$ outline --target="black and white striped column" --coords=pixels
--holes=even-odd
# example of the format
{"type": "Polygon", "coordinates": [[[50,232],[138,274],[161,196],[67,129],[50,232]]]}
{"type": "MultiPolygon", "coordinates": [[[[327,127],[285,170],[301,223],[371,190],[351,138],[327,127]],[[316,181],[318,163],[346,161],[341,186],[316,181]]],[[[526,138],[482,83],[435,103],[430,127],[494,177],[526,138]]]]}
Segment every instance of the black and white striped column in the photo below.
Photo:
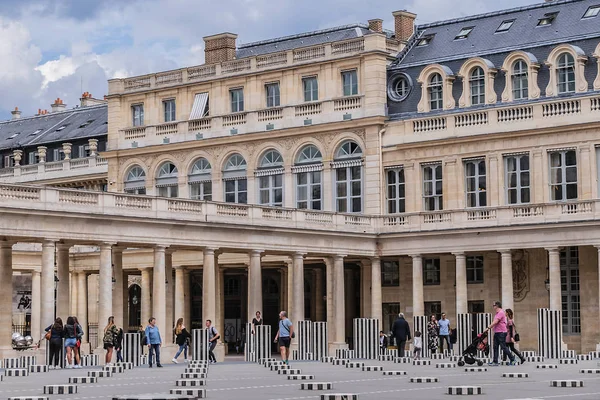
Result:
{"type": "Polygon", "coordinates": [[[547,358],[552,358],[556,359],[561,357],[562,343],[562,318],[560,310],[553,310],[544,308],[540,308],[537,313],[538,335],[538,355],[547,358]]]}
{"type": "Polygon", "coordinates": [[[457,314],[457,336],[458,354],[462,354],[463,351],[469,346],[473,339],[474,334],[473,330],[472,321],[472,314],[466,313],[457,314]]]}
{"type": "Polygon", "coordinates": [[[262,359],[271,358],[271,325],[260,325],[255,327],[255,347],[254,351],[255,355],[255,363],[262,359]]]}
{"type": "Polygon", "coordinates": [[[356,318],[353,320],[354,336],[354,349],[356,352],[356,358],[363,359],[377,359],[379,355],[379,320],[372,318],[356,318]]]}
{"type": "Polygon", "coordinates": [[[328,333],[327,322],[313,322],[313,332],[314,336],[313,347],[313,354],[314,360],[320,360],[324,357],[328,357],[328,333]]]}
{"type": "MultiPolygon", "coordinates": [[[[476,313],[475,316],[475,335],[482,333],[493,321],[493,317],[491,313],[476,313]]],[[[494,335],[492,330],[488,334],[488,343],[490,351],[489,356],[493,355],[493,337],[494,335]]],[[[478,352],[478,357],[482,358],[488,356],[481,351],[478,352]]]]}
{"type": "Polygon", "coordinates": [[[124,362],[134,363],[132,364],[137,367],[137,366],[141,365],[141,352],[140,333],[124,333],[123,338],[123,358],[124,362]]]}
{"type": "Polygon", "coordinates": [[[298,360],[309,360],[312,358],[313,348],[313,323],[310,321],[297,321],[298,329],[298,360]]]}
{"type": "Polygon", "coordinates": [[[418,331],[421,332],[422,343],[421,358],[428,358],[432,355],[428,345],[428,330],[427,332],[428,316],[413,316],[413,332],[412,336],[414,337],[414,332],[418,331]]]}
{"type": "Polygon", "coordinates": [[[260,360],[256,358],[256,335],[252,333],[253,327],[251,323],[246,323],[246,344],[244,353],[246,362],[257,362],[260,360]]]}
{"type": "Polygon", "coordinates": [[[192,350],[191,352],[192,360],[201,360],[205,361],[208,360],[208,346],[209,334],[208,329],[193,329],[192,332],[192,350]]]}

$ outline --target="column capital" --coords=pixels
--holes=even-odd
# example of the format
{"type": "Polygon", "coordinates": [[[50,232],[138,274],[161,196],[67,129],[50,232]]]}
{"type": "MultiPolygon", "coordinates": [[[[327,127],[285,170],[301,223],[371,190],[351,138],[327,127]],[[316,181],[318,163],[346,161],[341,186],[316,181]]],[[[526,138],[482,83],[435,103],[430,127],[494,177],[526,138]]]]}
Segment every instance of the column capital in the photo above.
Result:
{"type": "Polygon", "coordinates": [[[457,252],[452,252],[452,256],[453,255],[457,258],[462,258],[466,257],[466,255],[464,251],[459,251],[457,252]]]}
{"type": "Polygon", "coordinates": [[[593,246],[596,247],[599,252],[600,252],[600,244],[598,245],[593,246]]]}
{"type": "Polygon", "coordinates": [[[102,250],[112,250],[113,246],[117,243],[111,242],[102,242],[98,245],[101,251],[102,250]]]}
{"type": "Polygon", "coordinates": [[[496,251],[501,254],[503,256],[508,255],[512,256],[512,250],[510,249],[500,249],[496,251]]]}
{"type": "Polygon", "coordinates": [[[409,254],[409,258],[410,256],[413,260],[416,259],[421,259],[424,257],[420,254],[409,254]]]}
{"type": "Polygon", "coordinates": [[[547,253],[559,252],[560,250],[560,248],[558,247],[546,247],[545,250],[549,252],[547,253]]]}
{"type": "Polygon", "coordinates": [[[6,249],[11,248],[12,250],[12,246],[17,242],[11,241],[7,241],[4,240],[0,241],[0,248],[6,249]]]}
{"type": "Polygon", "coordinates": [[[58,251],[66,250],[69,251],[72,246],[72,245],[64,243],[59,243],[61,242],[57,243],[56,242],[56,247],[58,251]]]}
{"type": "Polygon", "coordinates": [[[337,254],[332,256],[334,260],[338,259],[342,259],[348,256],[346,255],[337,254]]]}
{"type": "Polygon", "coordinates": [[[252,257],[253,256],[261,256],[264,251],[265,250],[251,250],[247,253],[252,257]]]}
{"type": "Polygon", "coordinates": [[[173,266],[172,268],[177,271],[180,270],[184,272],[187,270],[187,267],[183,266],[173,266]]]}
{"type": "Polygon", "coordinates": [[[292,256],[294,258],[305,258],[303,257],[307,254],[306,253],[300,252],[294,252],[292,256]]]}
{"type": "Polygon", "coordinates": [[[156,251],[162,252],[166,252],[168,246],[164,245],[156,245],[152,248],[156,251]]]}
{"type": "Polygon", "coordinates": [[[206,257],[206,255],[215,255],[215,252],[218,251],[218,248],[210,247],[206,247],[203,249],[203,253],[206,257]]]}
{"type": "Polygon", "coordinates": [[[154,268],[149,266],[146,266],[142,267],[138,267],[137,269],[141,272],[148,271],[153,269],[154,268]]]}
{"type": "Polygon", "coordinates": [[[52,239],[44,239],[42,243],[42,247],[54,247],[57,241],[58,240],[52,239]]]}
{"type": "Polygon", "coordinates": [[[126,246],[118,245],[114,245],[112,248],[113,253],[124,253],[122,252],[128,248],[126,246]]]}
{"type": "Polygon", "coordinates": [[[381,262],[381,257],[379,256],[373,256],[368,258],[371,262],[371,263],[376,262],[381,262]]]}

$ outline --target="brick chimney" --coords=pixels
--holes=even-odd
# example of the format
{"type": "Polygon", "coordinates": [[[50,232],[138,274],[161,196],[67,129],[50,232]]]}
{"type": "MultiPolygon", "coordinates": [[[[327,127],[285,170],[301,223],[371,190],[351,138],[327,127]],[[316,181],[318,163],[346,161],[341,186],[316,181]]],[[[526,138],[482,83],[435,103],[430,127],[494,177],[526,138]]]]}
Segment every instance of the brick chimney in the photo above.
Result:
{"type": "Polygon", "coordinates": [[[370,30],[374,32],[381,33],[382,33],[383,25],[383,20],[381,19],[370,19],[372,20],[368,20],[369,31],[370,30]]]}
{"type": "Polygon", "coordinates": [[[105,104],[107,103],[107,99],[105,95],[103,99],[99,99],[93,98],[92,94],[86,91],[81,95],[80,102],[80,106],[82,107],[95,106],[93,105],[105,104]]]}
{"type": "Polygon", "coordinates": [[[21,118],[21,111],[19,111],[18,107],[15,107],[14,111],[11,112],[12,116],[12,120],[15,120],[21,118]]]}
{"type": "Polygon", "coordinates": [[[405,43],[411,38],[414,33],[415,29],[415,24],[416,14],[411,13],[405,10],[400,10],[392,13],[394,17],[395,21],[395,39],[405,43]]]}
{"type": "Polygon", "coordinates": [[[57,98],[51,106],[51,111],[52,113],[65,110],[66,108],[66,104],[64,104],[62,99],[58,98],[57,98]]]}
{"type": "Polygon", "coordinates": [[[214,64],[235,59],[236,52],[236,43],[237,35],[228,32],[204,37],[203,39],[205,43],[205,64],[214,64]]]}

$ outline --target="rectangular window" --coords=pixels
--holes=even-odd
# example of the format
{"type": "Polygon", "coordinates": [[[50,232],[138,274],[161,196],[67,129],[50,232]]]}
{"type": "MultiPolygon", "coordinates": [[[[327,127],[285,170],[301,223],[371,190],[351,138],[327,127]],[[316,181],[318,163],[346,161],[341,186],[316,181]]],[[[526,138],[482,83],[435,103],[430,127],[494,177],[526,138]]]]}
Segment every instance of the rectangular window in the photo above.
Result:
{"type": "Polygon", "coordinates": [[[64,153],[63,149],[54,149],[53,152],[53,161],[59,161],[64,160],[64,153]]]}
{"type": "Polygon", "coordinates": [[[243,90],[242,88],[239,88],[230,90],[231,110],[232,113],[241,112],[245,111],[244,110],[244,97],[243,90]]]}
{"type": "Polygon", "coordinates": [[[7,155],[3,157],[5,158],[4,159],[3,168],[9,168],[14,166],[14,160],[13,156],[7,155]]]}
{"type": "Polygon", "coordinates": [[[485,311],[485,304],[484,300],[475,300],[473,301],[468,301],[468,312],[473,314],[474,313],[484,313],[485,311]]]}
{"type": "Polygon", "coordinates": [[[277,174],[273,175],[259,177],[259,204],[263,205],[272,206],[283,207],[283,174],[277,174]]]}
{"type": "Polygon", "coordinates": [[[280,88],[279,83],[270,83],[265,85],[266,99],[266,107],[280,107],[280,88]]]}
{"type": "Polygon", "coordinates": [[[318,210],[322,209],[322,171],[313,171],[311,172],[302,172],[296,174],[296,207],[300,209],[318,210]]]}
{"type": "Polygon", "coordinates": [[[548,13],[538,20],[538,22],[537,26],[547,26],[551,25],[556,18],[558,14],[558,12],[551,12],[553,13],[548,13]]]}
{"type": "Polygon", "coordinates": [[[466,262],[467,284],[478,284],[484,282],[484,260],[483,256],[466,256],[466,262]]]}
{"type": "Polygon", "coordinates": [[[174,185],[175,186],[169,186],[159,187],[158,190],[158,196],[161,197],[175,198],[178,197],[178,186],[174,185]]]}
{"type": "Polygon", "coordinates": [[[399,265],[397,261],[381,261],[381,279],[383,287],[396,287],[400,285],[399,280],[400,276],[399,269],[399,265]]]}
{"type": "Polygon", "coordinates": [[[201,93],[195,94],[194,103],[190,115],[189,119],[191,120],[200,119],[205,117],[209,115],[209,95],[206,91],[205,93],[201,93]]]}
{"type": "Polygon", "coordinates": [[[247,178],[238,178],[240,179],[229,180],[225,181],[225,201],[229,203],[236,203],[247,204],[247,178]]]}
{"type": "Polygon", "coordinates": [[[383,325],[382,330],[387,333],[391,331],[393,324],[398,317],[400,310],[400,303],[382,303],[382,309],[383,325]]]}
{"type": "Polygon", "coordinates": [[[441,308],[442,310],[441,302],[437,301],[434,301],[430,302],[424,302],[424,308],[426,317],[427,316],[435,315],[437,320],[441,319],[441,312],[442,314],[441,308]]]}
{"type": "Polygon", "coordinates": [[[464,27],[466,28],[462,28],[461,30],[455,38],[455,40],[462,39],[466,39],[472,31],[473,31],[474,27],[464,27]]]}
{"type": "Polygon", "coordinates": [[[357,70],[352,70],[350,71],[346,71],[342,72],[343,96],[352,96],[358,94],[358,87],[357,70]]]}
{"type": "Polygon", "coordinates": [[[486,168],[485,159],[479,159],[475,160],[465,161],[465,162],[466,196],[467,207],[484,207],[487,205],[486,178],[486,168]]]}
{"type": "Polygon", "coordinates": [[[442,165],[440,164],[429,165],[423,166],[423,188],[424,210],[427,211],[434,211],[443,210],[442,171],[442,165]]]}
{"type": "Polygon", "coordinates": [[[351,167],[344,167],[335,169],[336,177],[336,211],[339,212],[358,213],[362,212],[362,166],[353,166],[351,167]]]}
{"type": "Polygon", "coordinates": [[[515,20],[514,19],[512,20],[507,20],[503,21],[497,29],[496,31],[497,33],[501,32],[505,32],[509,30],[512,26],[514,24],[515,20]]]}
{"type": "Polygon", "coordinates": [[[581,334],[580,299],[580,289],[579,262],[578,247],[569,247],[560,251],[561,285],[562,309],[562,317],[563,333],[568,334],[581,334]]]}
{"type": "Polygon", "coordinates": [[[36,152],[32,152],[28,153],[28,164],[30,165],[37,164],[39,161],[39,154],[36,152]]]}
{"type": "Polygon", "coordinates": [[[600,5],[595,5],[589,7],[582,18],[592,18],[598,16],[600,12],[600,5]]]}
{"type": "Polygon", "coordinates": [[[90,152],[89,145],[79,145],[78,148],[78,157],[81,158],[85,158],[90,156],[90,152]]]}
{"type": "Polygon", "coordinates": [[[576,150],[565,150],[563,151],[557,151],[549,153],[550,165],[550,181],[551,199],[557,201],[574,200],[578,199],[577,168],[576,150]]]}
{"type": "Polygon", "coordinates": [[[440,258],[432,258],[430,259],[423,259],[423,285],[440,285],[440,258]]]}
{"type": "Polygon", "coordinates": [[[146,189],[144,188],[138,188],[136,189],[125,189],[124,192],[129,194],[140,195],[145,195],[146,193],[146,189]]]}
{"type": "Polygon", "coordinates": [[[133,126],[143,126],[144,124],[144,108],[143,104],[135,104],[137,105],[132,105],[131,110],[132,108],[132,120],[133,126]]]}
{"type": "Polygon", "coordinates": [[[198,182],[190,184],[190,198],[195,200],[199,200],[212,201],[212,181],[207,181],[205,182],[198,182]]]}
{"type": "Polygon", "coordinates": [[[387,200],[388,208],[387,212],[391,214],[396,213],[405,213],[405,177],[403,168],[396,168],[394,169],[388,169],[386,173],[387,181],[387,200]]]}
{"type": "Polygon", "coordinates": [[[517,155],[507,156],[504,158],[505,170],[505,176],[506,198],[508,204],[524,204],[530,202],[530,173],[529,154],[524,154],[522,155],[517,155]]]}
{"type": "Polygon", "coordinates": [[[307,77],[302,79],[304,95],[304,101],[307,102],[314,101],[318,101],[318,84],[317,77],[307,77]]]}
{"type": "Polygon", "coordinates": [[[175,99],[169,99],[163,101],[164,118],[164,122],[171,122],[176,121],[176,106],[175,99]]]}

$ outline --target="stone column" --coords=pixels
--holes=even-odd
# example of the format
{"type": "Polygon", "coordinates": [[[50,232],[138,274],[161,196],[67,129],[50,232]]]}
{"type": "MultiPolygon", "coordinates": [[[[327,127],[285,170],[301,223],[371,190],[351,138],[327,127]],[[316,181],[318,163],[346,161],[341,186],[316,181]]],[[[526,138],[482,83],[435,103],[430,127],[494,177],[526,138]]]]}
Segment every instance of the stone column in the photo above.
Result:
{"type": "Polygon", "coordinates": [[[76,273],[74,272],[70,274],[70,278],[69,276],[70,284],[70,310],[69,315],[73,316],[77,316],[78,314],[78,301],[77,303],[78,295],[78,288],[76,278],[76,273]]]}
{"type": "Polygon", "coordinates": [[[41,272],[35,269],[32,273],[32,292],[31,315],[31,335],[36,343],[41,337],[41,272]]]}
{"type": "Polygon", "coordinates": [[[291,319],[297,321],[301,321],[305,320],[305,309],[304,286],[304,266],[303,261],[304,253],[293,253],[293,269],[294,279],[293,292],[294,290],[293,299],[293,307],[295,314],[290,316],[291,319]]]}
{"type": "Polygon", "coordinates": [[[468,313],[468,293],[467,288],[466,265],[466,257],[464,253],[460,252],[458,253],[454,253],[456,261],[456,313],[459,314],[468,313]]]}
{"type": "Polygon", "coordinates": [[[184,294],[184,317],[183,315],[185,326],[191,330],[191,306],[190,275],[190,270],[184,270],[183,277],[184,282],[183,283],[185,296],[184,294]]]}
{"type": "Polygon", "coordinates": [[[166,246],[158,245],[154,249],[153,282],[153,288],[152,315],[156,320],[156,324],[159,329],[163,343],[163,345],[166,345],[167,332],[166,309],[166,287],[165,260],[166,246]]]}
{"type": "Polygon", "coordinates": [[[45,240],[42,244],[42,258],[41,281],[41,320],[40,333],[54,322],[54,306],[55,302],[54,295],[54,290],[55,284],[54,280],[55,246],[55,242],[50,240],[45,240]]]}
{"type": "Polygon", "coordinates": [[[70,246],[65,244],[57,243],[57,279],[58,277],[56,301],[57,301],[56,310],[57,317],[61,317],[64,323],[65,322],[70,313],[70,285],[69,262],[69,252],[70,246]]]}
{"type": "Polygon", "coordinates": [[[317,268],[313,271],[315,271],[315,278],[316,282],[315,286],[316,298],[316,308],[315,317],[316,321],[325,321],[325,302],[323,298],[323,286],[324,282],[323,271],[321,268],[317,268]]]}
{"type": "Polygon", "coordinates": [[[149,268],[142,268],[141,271],[141,325],[144,326],[147,324],[149,319],[152,315],[152,277],[151,272],[153,271],[149,268]]]}
{"type": "Polygon", "coordinates": [[[84,333],[82,340],[83,343],[89,343],[88,316],[88,280],[87,273],[83,272],[78,272],[75,276],[76,283],[78,288],[77,293],[78,313],[77,317],[79,322],[83,329],[84,333]]]}
{"type": "Polygon", "coordinates": [[[261,259],[262,250],[252,250],[250,253],[250,259],[248,271],[248,308],[247,313],[249,322],[251,322],[257,310],[262,312],[263,299],[262,301],[262,282],[261,259]]]}
{"type": "Polygon", "coordinates": [[[224,269],[219,267],[218,262],[218,255],[215,255],[215,264],[217,267],[217,298],[216,302],[217,308],[217,328],[221,335],[220,343],[224,342],[224,331],[225,327],[224,316],[224,269]]]}
{"type": "MultiPolygon", "coordinates": [[[[511,250],[500,250],[501,256],[501,294],[503,310],[504,309],[510,308],[514,310],[513,303],[514,296],[513,287],[512,264],[512,254],[511,250]]],[[[559,289],[560,287],[560,275],[559,277],[559,289]]]]}
{"type": "Polygon", "coordinates": [[[215,322],[216,312],[216,275],[215,277],[214,253],[216,249],[212,248],[204,248],[203,267],[203,303],[202,301],[203,308],[202,317],[204,321],[208,319],[215,322]]]}
{"type": "Polygon", "coordinates": [[[287,310],[288,299],[287,298],[287,270],[283,268],[281,268],[280,270],[279,268],[280,278],[280,286],[281,290],[279,309],[282,310],[287,310]]]}
{"type": "MultiPolygon", "coordinates": [[[[371,318],[371,299],[372,301],[371,292],[371,259],[361,259],[360,276],[360,317],[371,318]]],[[[347,287],[349,293],[350,291],[350,287],[347,287]]]]}
{"type": "Polygon", "coordinates": [[[189,331],[192,328],[186,325],[185,324],[186,317],[185,310],[185,286],[184,282],[185,276],[185,272],[184,268],[180,267],[175,267],[175,295],[174,314],[174,318],[176,321],[180,318],[184,318],[184,324],[189,331]]]}
{"type": "Polygon", "coordinates": [[[382,307],[382,294],[381,271],[381,262],[379,257],[374,257],[371,261],[371,318],[375,318],[379,319],[381,328],[383,328],[382,307]]]}
{"type": "Polygon", "coordinates": [[[11,338],[12,334],[12,298],[13,292],[12,273],[12,250],[13,242],[0,241],[0,308],[3,312],[5,316],[4,320],[0,325],[0,356],[4,357],[4,353],[9,353],[12,349],[12,342],[11,338]]]}
{"type": "Polygon", "coordinates": [[[166,319],[165,344],[170,345],[174,343],[173,331],[174,329],[174,288],[173,267],[172,260],[173,252],[168,248],[165,254],[165,265],[166,287],[166,319]]]}
{"type": "Polygon", "coordinates": [[[124,288],[127,288],[127,283],[124,278],[123,269],[123,248],[115,246],[112,250],[112,258],[113,274],[114,282],[113,287],[112,304],[113,314],[115,318],[115,323],[118,327],[122,327],[126,333],[127,329],[125,323],[124,300],[126,297],[124,288]]]}
{"type": "Polygon", "coordinates": [[[333,278],[336,283],[334,288],[335,292],[334,294],[335,302],[334,306],[335,308],[334,314],[335,322],[335,333],[334,348],[346,348],[345,335],[345,297],[344,284],[345,280],[344,269],[344,255],[335,255],[333,259],[333,278]]]}
{"type": "Polygon", "coordinates": [[[335,333],[334,310],[334,278],[333,267],[334,265],[333,258],[328,257],[324,259],[326,266],[326,300],[328,331],[328,343],[330,344],[334,343],[335,339],[335,333]]]}
{"type": "Polygon", "coordinates": [[[549,266],[550,300],[549,308],[552,310],[562,310],[561,284],[560,265],[560,250],[557,248],[549,248],[545,250],[547,250],[549,255],[549,266]]]}
{"type": "Polygon", "coordinates": [[[287,305],[286,310],[289,316],[293,315],[294,309],[293,305],[294,301],[294,285],[293,264],[293,260],[286,261],[287,267],[287,305]]]}
{"type": "Polygon", "coordinates": [[[411,255],[412,259],[413,267],[412,275],[413,295],[413,316],[424,316],[424,307],[423,284],[423,261],[421,255],[411,255]]]}
{"type": "Polygon", "coordinates": [[[109,243],[102,243],[100,247],[99,284],[98,295],[98,329],[99,339],[98,344],[101,348],[103,344],[100,335],[107,323],[109,317],[113,315],[112,302],[112,245],[109,243]]]}

